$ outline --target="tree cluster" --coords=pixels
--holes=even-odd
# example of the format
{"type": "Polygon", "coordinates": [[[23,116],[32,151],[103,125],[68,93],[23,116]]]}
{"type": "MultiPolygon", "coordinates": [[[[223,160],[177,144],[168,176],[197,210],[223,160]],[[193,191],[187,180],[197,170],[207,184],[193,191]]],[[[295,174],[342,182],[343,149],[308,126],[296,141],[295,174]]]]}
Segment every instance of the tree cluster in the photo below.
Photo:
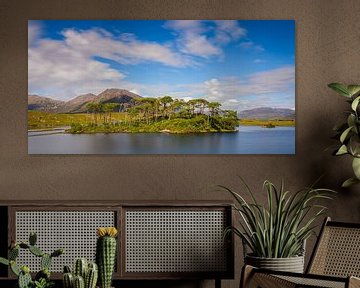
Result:
{"type": "Polygon", "coordinates": [[[236,111],[230,110],[221,110],[221,104],[217,102],[210,102],[204,99],[194,99],[187,101],[179,99],[174,99],[168,96],[157,98],[149,98],[151,97],[133,99],[131,105],[124,110],[124,106],[116,103],[88,103],[87,106],[88,112],[92,114],[93,124],[112,124],[111,117],[111,113],[117,111],[122,110],[126,112],[124,122],[129,125],[146,124],[148,125],[160,121],[178,119],[195,119],[203,118],[205,123],[209,126],[217,130],[225,129],[226,130],[234,130],[238,124],[238,120],[236,111]]]}

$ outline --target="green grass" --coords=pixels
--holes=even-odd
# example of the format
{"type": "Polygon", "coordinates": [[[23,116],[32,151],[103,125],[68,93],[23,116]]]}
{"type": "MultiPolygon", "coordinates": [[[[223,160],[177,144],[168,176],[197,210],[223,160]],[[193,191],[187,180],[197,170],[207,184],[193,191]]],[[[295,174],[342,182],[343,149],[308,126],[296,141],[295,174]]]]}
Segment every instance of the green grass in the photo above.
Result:
{"type": "MultiPolygon", "coordinates": [[[[47,129],[59,127],[69,126],[73,123],[78,123],[82,125],[86,125],[93,122],[93,116],[89,114],[84,113],[74,114],[62,114],[48,113],[37,111],[28,111],[28,129],[47,129]]],[[[125,113],[112,113],[112,121],[120,121],[125,119],[125,113]]]]}
{"type": "Polygon", "coordinates": [[[281,126],[295,126],[295,120],[291,120],[273,119],[268,120],[258,119],[242,119],[239,121],[240,125],[249,126],[262,126],[267,127],[276,126],[274,127],[281,126]]]}

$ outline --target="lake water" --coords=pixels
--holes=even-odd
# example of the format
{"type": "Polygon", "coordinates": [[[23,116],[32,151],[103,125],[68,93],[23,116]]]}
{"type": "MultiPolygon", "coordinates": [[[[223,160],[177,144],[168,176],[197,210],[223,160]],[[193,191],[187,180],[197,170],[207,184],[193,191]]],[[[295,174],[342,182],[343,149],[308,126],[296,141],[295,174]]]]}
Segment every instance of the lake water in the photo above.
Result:
{"type": "Polygon", "coordinates": [[[211,133],[189,134],[184,135],[178,134],[156,133],[126,133],[104,134],[81,134],[77,135],[69,134],[50,134],[44,133],[28,132],[28,150],[29,154],[295,154],[295,127],[286,127],[266,128],[255,126],[240,126],[238,132],[230,133],[211,133]]]}

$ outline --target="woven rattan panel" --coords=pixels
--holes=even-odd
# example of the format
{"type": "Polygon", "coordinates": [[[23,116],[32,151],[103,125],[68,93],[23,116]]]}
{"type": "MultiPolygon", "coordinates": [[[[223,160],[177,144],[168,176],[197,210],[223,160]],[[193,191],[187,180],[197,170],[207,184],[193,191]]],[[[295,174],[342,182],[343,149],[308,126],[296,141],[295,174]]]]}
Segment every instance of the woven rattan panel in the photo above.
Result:
{"type": "Polygon", "coordinates": [[[360,229],[355,228],[335,227],[330,226],[325,228],[323,233],[323,237],[309,272],[315,274],[337,276],[353,276],[360,277],[360,229]]]}
{"type": "Polygon", "coordinates": [[[187,210],[172,211],[160,210],[142,210],[138,211],[126,211],[125,217],[126,225],[126,231],[125,242],[126,251],[125,272],[219,272],[226,271],[226,251],[223,239],[223,232],[226,224],[225,213],[222,211],[211,211],[199,210],[195,211],[187,210]]]}
{"type": "MultiPolygon", "coordinates": [[[[55,258],[50,268],[51,272],[62,272],[64,264],[71,266],[76,258],[81,257],[85,257],[89,260],[95,260],[96,236],[96,228],[104,226],[115,226],[115,211],[16,211],[16,240],[28,242],[28,236],[31,231],[36,231],[38,240],[37,246],[45,252],[50,253],[59,248],[64,248],[65,253],[59,257],[55,258]]],[[[25,263],[30,267],[31,271],[38,271],[40,267],[40,259],[34,256],[28,251],[21,251],[18,258],[18,263],[25,263]]]]}
{"type": "Polygon", "coordinates": [[[308,287],[337,288],[344,288],[346,287],[345,282],[345,278],[343,282],[327,280],[310,278],[306,278],[289,276],[274,276],[283,279],[295,284],[294,287],[308,287]]]}

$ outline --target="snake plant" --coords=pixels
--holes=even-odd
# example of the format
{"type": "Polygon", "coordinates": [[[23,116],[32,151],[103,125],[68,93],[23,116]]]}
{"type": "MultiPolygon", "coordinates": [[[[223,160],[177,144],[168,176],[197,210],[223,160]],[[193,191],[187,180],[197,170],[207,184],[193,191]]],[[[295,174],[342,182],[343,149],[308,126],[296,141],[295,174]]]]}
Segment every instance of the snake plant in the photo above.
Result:
{"type": "Polygon", "coordinates": [[[353,171],[354,173],[354,177],[352,177],[343,182],[342,186],[345,187],[360,183],[360,109],[359,105],[360,99],[360,85],[346,85],[338,83],[332,83],[327,86],[332,89],[342,96],[346,97],[347,101],[351,107],[347,113],[347,121],[333,128],[338,134],[340,144],[338,148],[334,152],[335,155],[344,155],[348,154],[353,157],[352,164],[353,171]]]}
{"type": "Polygon", "coordinates": [[[247,201],[242,195],[224,186],[219,186],[224,190],[230,193],[234,198],[236,203],[233,206],[240,216],[239,227],[232,226],[225,229],[225,234],[232,232],[243,240],[244,245],[248,246],[252,252],[252,256],[270,258],[285,258],[297,256],[302,254],[304,241],[312,235],[316,226],[316,220],[323,214],[326,209],[324,205],[319,205],[318,200],[331,199],[334,191],[327,189],[323,189],[305,188],[294,193],[285,190],[283,183],[279,189],[272,183],[266,180],[263,185],[267,195],[267,201],[266,205],[260,204],[247,184],[242,180],[244,185],[246,194],[250,197],[251,201],[247,201]]]}

